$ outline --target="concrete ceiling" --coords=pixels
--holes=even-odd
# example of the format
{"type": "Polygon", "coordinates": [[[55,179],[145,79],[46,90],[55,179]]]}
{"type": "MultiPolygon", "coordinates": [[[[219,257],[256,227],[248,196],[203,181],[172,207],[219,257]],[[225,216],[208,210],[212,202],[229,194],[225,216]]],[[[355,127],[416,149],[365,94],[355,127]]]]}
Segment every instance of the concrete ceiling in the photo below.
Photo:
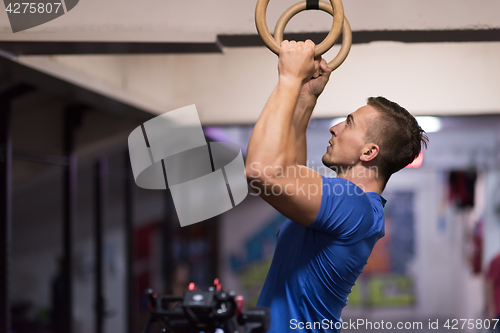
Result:
{"type": "MultiPolygon", "coordinates": [[[[392,32],[417,30],[432,34],[449,30],[457,34],[473,31],[490,36],[479,40],[464,38],[453,43],[431,43],[424,41],[408,43],[386,42],[353,45],[348,61],[335,73],[335,78],[317,106],[314,117],[334,117],[344,115],[368,96],[380,94],[390,96],[408,106],[414,113],[423,115],[488,114],[500,112],[498,89],[500,74],[499,62],[500,44],[496,35],[500,30],[500,0],[344,0],[344,8],[354,32],[392,32]]],[[[238,124],[255,122],[276,80],[276,57],[264,47],[226,47],[221,46],[219,53],[136,55],[122,55],[69,56],[11,56],[19,63],[153,114],[158,114],[191,104],[196,104],[203,124],[238,124]]],[[[61,17],[37,27],[17,33],[12,33],[6,12],[0,11],[0,49],[8,49],[1,42],[36,42],[38,48],[48,48],[48,42],[73,42],[83,44],[79,42],[181,43],[206,43],[222,46],[216,39],[222,35],[256,35],[254,16],[256,1],[228,0],[192,1],[151,0],[147,1],[115,0],[81,0],[78,5],[61,17]]],[[[309,11],[295,17],[287,27],[287,33],[324,32],[330,30],[331,18],[324,13],[309,11]]],[[[295,0],[271,0],[268,11],[268,24],[272,31],[278,18],[295,0]]],[[[324,56],[331,60],[338,46],[324,56]]]]}
{"type": "MultiPolygon", "coordinates": [[[[0,11],[0,40],[18,41],[125,41],[148,42],[200,42],[215,41],[218,34],[255,34],[254,15],[256,0],[249,1],[237,0],[192,0],[188,1],[156,0],[143,1],[119,0],[81,0],[75,8],[58,18],[35,28],[13,34],[5,11],[0,11]]],[[[434,30],[457,29],[500,29],[500,1],[490,0],[350,0],[344,2],[345,13],[350,21],[354,31],[369,30],[434,30]]],[[[328,31],[331,25],[331,20],[327,14],[314,11],[300,14],[292,20],[286,32],[321,31],[328,31]]],[[[269,3],[268,14],[268,24],[271,30],[282,12],[297,1],[293,0],[274,0],[269,3]]]]}

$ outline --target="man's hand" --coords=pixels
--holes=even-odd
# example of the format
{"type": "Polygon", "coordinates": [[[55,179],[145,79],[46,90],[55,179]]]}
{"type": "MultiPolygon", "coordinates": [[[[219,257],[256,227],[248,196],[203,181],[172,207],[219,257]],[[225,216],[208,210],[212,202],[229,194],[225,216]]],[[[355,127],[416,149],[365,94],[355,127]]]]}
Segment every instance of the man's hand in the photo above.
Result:
{"type": "Polygon", "coordinates": [[[318,97],[324,89],[329,79],[332,69],[328,67],[326,61],[320,57],[315,60],[318,65],[318,69],[314,74],[312,79],[311,79],[302,86],[294,112],[293,119],[293,123],[297,136],[305,136],[305,132],[307,128],[310,118],[318,97]]]}
{"type": "Polygon", "coordinates": [[[290,83],[303,85],[310,80],[314,73],[316,73],[319,69],[319,62],[315,61],[314,58],[315,45],[310,39],[303,42],[290,41],[286,40],[282,42],[279,57],[278,67],[280,83],[290,83]]]}
{"type": "Polygon", "coordinates": [[[328,67],[326,61],[321,58],[314,61],[319,62],[319,66],[318,70],[314,73],[313,78],[304,84],[301,90],[299,99],[302,98],[312,98],[317,99],[318,97],[323,91],[329,79],[332,69],[328,67]]]}

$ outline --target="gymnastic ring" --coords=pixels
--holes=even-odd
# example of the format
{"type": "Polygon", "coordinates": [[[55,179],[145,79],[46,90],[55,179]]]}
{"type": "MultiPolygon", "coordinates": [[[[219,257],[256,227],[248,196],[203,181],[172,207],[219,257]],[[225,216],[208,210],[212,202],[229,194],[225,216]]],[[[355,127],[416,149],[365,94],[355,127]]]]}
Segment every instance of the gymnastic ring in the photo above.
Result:
{"type": "MultiPolygon", "coordinates": [[[[341,0],[330,0],[333,10],[333,21],[331,30],[327,36],[315,49],[315,56],[320,56],[329,50],[334,44],[340,34],[344,20],[344,12],[341,0]]],[[[280,44],[272,36],[269,31],[266,20],[266,13],[269,0],[258,0],[255,13],[255,21],[257,30],[265,45],[273,52],[279,56],[280,44]]],[[[287,12],[296,6],[294,4],[287,12]]],[[[290,18],[298,12],[293,13],[290,18]]]]}
{"type": "MultiPolygon", "coordinates": [[[[344,16],[342,36],[342,43],[340,51],[332,61],[328,63],[328,66],[334,70],[340,66],[345,60],[350,52],[352,41],[352,33],[350,25],[346,17],[344,16]]],[[[274,33],[274,40],[280,45],[282,41],[285,27],[291,18],[300,12],[306,10],[307,2],[303,1],[292,6],[286,11],[282,15],[277,22],[274,33]]],[[[330,3],[323,1],[319,1],[319,9],[331,14],[335,18],[334,12],[330,3]]],[[[332,46],[329,46],[322,54],[329,50],[332,46]]]]}

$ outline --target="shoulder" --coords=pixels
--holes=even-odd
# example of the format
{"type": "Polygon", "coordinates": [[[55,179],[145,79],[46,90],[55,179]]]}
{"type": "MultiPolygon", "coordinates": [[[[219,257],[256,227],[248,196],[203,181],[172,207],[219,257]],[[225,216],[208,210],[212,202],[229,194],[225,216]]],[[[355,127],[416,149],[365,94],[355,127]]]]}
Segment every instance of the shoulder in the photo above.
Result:
{"type": "Polygon", "coordinates": [[[323,177],[323,189],[320,208],[316,217],[311,226],[314,229],[334,235],[340,238],[348,238],[355,234],[367,234],[373,225],[374,217],[374,209],[371,201],[367,194],[360,188],[353,183],[347,180],[339,178],[329,178],[323,177]]]}
{"type": "Polygon", "coordinates": [[[359,211],[365,209],[371,210],[372,205],[369,196],[359,187],[350,181],[345,179],[339,178],[331,178],[323,177],[323,190],[322,195],[324,199],[329,200],[336,200],[344,206],[353,206],[359,211]]]}

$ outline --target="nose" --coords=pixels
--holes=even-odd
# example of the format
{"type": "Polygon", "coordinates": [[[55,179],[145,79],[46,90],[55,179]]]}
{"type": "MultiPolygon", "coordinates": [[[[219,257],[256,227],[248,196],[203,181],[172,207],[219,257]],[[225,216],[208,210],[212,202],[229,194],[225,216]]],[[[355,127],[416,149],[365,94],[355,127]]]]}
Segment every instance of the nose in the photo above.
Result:
{"type": "Polygon", "coordinates": [[[341,122],[331,127],[330,130],[329,130],[332,135],[336,137],[338,135],[339,131],[338,126],[344,123],[345,122],[341,122]]]}

